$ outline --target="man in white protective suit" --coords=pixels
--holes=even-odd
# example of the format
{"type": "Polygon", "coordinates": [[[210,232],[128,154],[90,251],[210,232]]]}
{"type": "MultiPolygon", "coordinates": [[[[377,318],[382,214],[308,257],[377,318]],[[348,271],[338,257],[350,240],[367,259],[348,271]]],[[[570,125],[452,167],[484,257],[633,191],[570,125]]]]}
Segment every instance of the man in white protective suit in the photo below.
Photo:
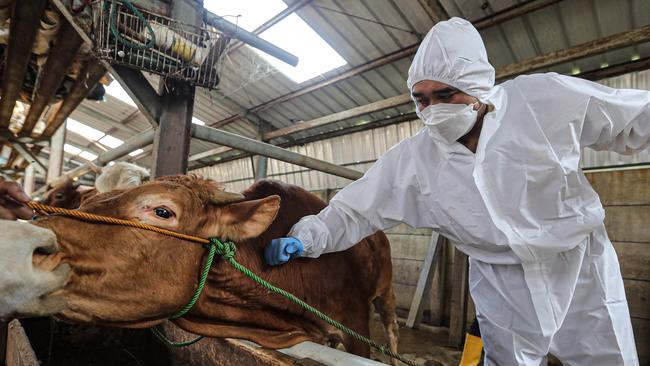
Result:
{"type": "Polygon", "coordinates": [[[544,365],[547,353],[555,354],[565,365],[639,365],[618,259],[604,227],[604,208],[579,166],[581,148],[588,147],[628,154],[648,148],[650,136],[650,91],[616,90],[592,82],[553,73],[522,76],[495,86],[495,73],[478,32],[467,20],[455,18],[436,24],[421,43],[409,71],[407,84],[426,128],[387,151],[363,177],[340,191],[318,215],[304,217],[291,231],[288,238],[274,239],[265,251],[266,262],[275,266],[298,256],[315,258],[325,253],[345,250],[374,232],[405,223],[415,227],[428,227],[453,240],[470,259],[470,286],[484,342],[486,365],[544,365]]]}

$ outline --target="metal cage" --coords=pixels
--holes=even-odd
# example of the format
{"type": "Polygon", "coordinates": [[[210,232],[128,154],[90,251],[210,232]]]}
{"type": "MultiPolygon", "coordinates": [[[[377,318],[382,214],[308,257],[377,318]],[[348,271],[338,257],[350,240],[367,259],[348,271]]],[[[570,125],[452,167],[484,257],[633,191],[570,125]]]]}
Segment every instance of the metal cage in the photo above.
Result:
{"type": "Polygon", "coordinates": [[[94,51],[98,58],[106,60],[113,64],[119,64],[168,77],[183,80],[191,84],[208,88],[214,88],[219,84],[218,69],[219,62],[230,39],[212,28],[194,26],[136,8],[129,3],[124,3],[119,0],[101,0],[93,3],[93,25],[94,51]]]}

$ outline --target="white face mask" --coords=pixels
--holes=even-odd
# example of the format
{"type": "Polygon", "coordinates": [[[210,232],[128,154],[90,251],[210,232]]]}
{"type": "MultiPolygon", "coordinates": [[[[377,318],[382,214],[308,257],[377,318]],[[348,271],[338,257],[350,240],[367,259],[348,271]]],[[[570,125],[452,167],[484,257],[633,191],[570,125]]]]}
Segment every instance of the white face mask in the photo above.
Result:
{"type": "Polygon", "coordinates": [[[440,138],[449,144],[453,143],[470,131],[477,119],[478,111],[474,109],[475,103],[469,105],[463,104],[455,104],[439,103],[427,107],[421,111],[417,111],[418,115],[427,127],[430,135],[435,138],[440,138]]]}

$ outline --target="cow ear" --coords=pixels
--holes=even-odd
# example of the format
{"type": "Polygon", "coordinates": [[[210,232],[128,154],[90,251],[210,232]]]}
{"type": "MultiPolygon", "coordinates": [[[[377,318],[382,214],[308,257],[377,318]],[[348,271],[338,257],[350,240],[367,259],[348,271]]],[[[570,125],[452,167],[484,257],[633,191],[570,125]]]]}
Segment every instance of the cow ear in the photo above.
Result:
{"type": "Polygon", "coordinates": [[[280,196],[273,195],[262,199],[238,202],[211,208],[214,210],[206,234],[210,237],[217,237],[224,240],[232,240],[234,241],[257,237],[263,233],[275,219],[280,207],[280,196]]]}

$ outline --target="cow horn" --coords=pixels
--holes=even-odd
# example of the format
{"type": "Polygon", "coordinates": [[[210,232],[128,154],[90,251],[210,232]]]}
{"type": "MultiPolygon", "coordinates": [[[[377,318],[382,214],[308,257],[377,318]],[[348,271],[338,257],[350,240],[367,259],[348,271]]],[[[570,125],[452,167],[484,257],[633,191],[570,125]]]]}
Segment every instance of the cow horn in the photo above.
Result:
{"type": "Polygon", "coordinates": [[[210,200],[211,203],[219,205],[227,204],[242,201],[246,198],[242,194],[238,193],[234,193],[220,190],[213,193],[213,194],[210,200]]]}

